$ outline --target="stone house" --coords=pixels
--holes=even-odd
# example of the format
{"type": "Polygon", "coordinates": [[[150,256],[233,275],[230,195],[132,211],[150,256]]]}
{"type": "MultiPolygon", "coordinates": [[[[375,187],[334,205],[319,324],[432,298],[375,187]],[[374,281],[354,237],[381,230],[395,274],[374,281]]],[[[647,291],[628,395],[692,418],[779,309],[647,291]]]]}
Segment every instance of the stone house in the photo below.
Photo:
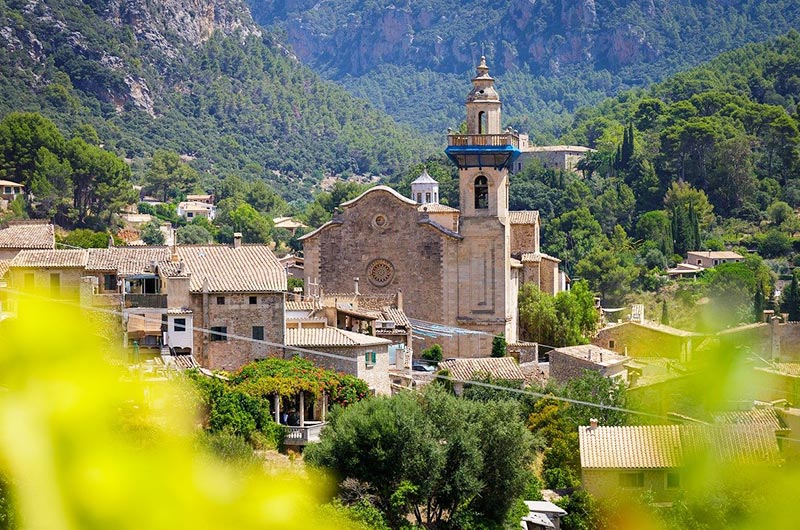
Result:
{"type": "Polygon", "coordinates": [[[735,468],[778,465],[781,460],[774,430],[771,426],[746,424],[692,425],[661,425],[604,427],[594,424],[579,427],[581,481],[585,489],[597,499],[632,497],[638,498],[648,491],[654,502],[670,502],[677,499],[695,464],[710,461],[717,469],[724,466],[735,468]]]}
{"type": "Polygon", "coordinates": [[[388,339],[340,329],[330,326],[323,322],[305,321],[287,322],[285,339],[287,355],[300,355],[314,362],[317,366],[343,373],[353,375],[365,381],[375,395],[391,395],[389,371],[389,357],[388,348],[391,343],[388,339]]]}
{"type": "Polygon", "coordinates": [[[195,357],[202,366],[212,369],[236,370],[249,362],[281,354],[284,341],[285,320],[284,315],[285,294],[287,283],[284,269],[267,245],[246,245],[241,243],[241,234],[236,234],[233,245],[191,245],[175,247],[177,257],[184,267],[172,267],[165,275],[170,283],[178,278],[188,277],[188,304],[193,316],[194,327],[193,340],[195,357]]]}
{"type": "Polygon", "coordinates": [[[521,148],[521,154],[515,163],[514,171],[518,172],[522,170],[527,162],[532,159],[539,159],[545,168],[552,169],[576,172],[578,163],[589,153],[596,151],[588,147],[580,146],[561,145],[551,146],[530,146],[526,140],[521,148]]]}
{"type": "Polygon", "coordinates": [[[633,321],[610,325],[598,331],[597,335],[592,340],[592,344],[631,357],[661,357],[675,359],[685,364],[692,360],[693,350],[703,337],[703,335],[648,321],[642,319],[641,321],[633,321]]]}
{"type": "Polygon", "coordinates": [[[499,381],[507,383],[516,388],[521,388],[526,378],[513,357],[487,357],[485,358],[452,358],[444,360],[438,364],[439,372],[446,371],[453,385],[453,389],[457,395],[462,395],[464,388],[464,384],[472,380],[481,379],[488,377],[493,381],[499,381]]]}
{"type": "Polygon", "coordinates": [[[46,296],[59,301],[68,301],[76,303],[80,302],[80,281],[85,269],[88,259],[88,251],[81,249],[70,249],[66,250],[20,250],[8,264],[8,288],[14,291],[23,291],[37,295],[46,296]]]}
{"type": "Polygon", "coordinates": [[[22,250],[40,250],[55,249],[55,240],[54,225],[44,222],[25,220],[27,221],[12,221],[5,226],[0,228],[0,259],[4,260],[11,259],[22,250]]]}
{"type": "Polygon", "coordinates": [[[740,262],[745,258],[737,253],[729,251],[691,251],[687,252],[687,257],[684,263],[705,268],[712,268],[723,263],[734,262],[740,262]]]}
{"type": "Polygon", "coordinates": [[[565,384],[571,380],[582,376],[586,370],[596,371],[604,377],[627,379],[627,370],[625,364],[629,359],[614,352],[592,344],[555,348],[549,352],[549,376],[560,384],[565,384]]]}
{"type": "MultiPolygon", "coordinates": [[[[307,296],[319,296],[319,291],[346,292],[354,278],[363,278],[362,293],[385,294],[402,290],[406,301],[404,309],[409,318],[486,333],[456,334],[439,340],[447,356],[480,357],[490,354],[492,335],[503,333],[510,344],[518,341],[518,294],[521,283],[527,279],[538,280],[544,291],[557,292],[564,285],[557,278],[558,260],[541,253],[539,246],[539,217],[537,212],[511,212],[508,205],[509,170],[519,153],[519,134],[501,129],[500,100],[483,58],[466,101],[467,134],[449,134],[446,155],[458,166],[460,207],[458,211],[438,204],[438,184],[422,175],[417,187],[429,186],[430,191],[419,191],[421,201],[404,197],[387,186],[378,186],[341,205],[331,221],[303,237],[307,296]],[[526,254],[538,256],[538,261],[521,259],[526,254]]],[[[431,345],[423,341],[421,348],[431,345]]]]}

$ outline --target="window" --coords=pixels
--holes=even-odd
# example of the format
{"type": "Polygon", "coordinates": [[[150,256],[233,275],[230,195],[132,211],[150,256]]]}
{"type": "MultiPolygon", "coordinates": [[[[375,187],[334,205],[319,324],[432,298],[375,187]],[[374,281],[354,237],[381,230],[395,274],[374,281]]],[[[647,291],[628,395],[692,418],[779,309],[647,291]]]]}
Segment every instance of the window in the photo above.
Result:
{"type": "Polygon", "coordinates": [[[642,488],[644,485],[644,476],[642,472],[635,472],[631,473],[621,473],[619,476],[619,483],[620,487],[625,488],[642,488]]]}
{"type": "Polygon", "coordinates": [[[24,276],[24,288],[27,290],[31,290],[34,288],[35,284],[35,278],[34,273],[25,273],[24,276]]]}
{"type": "Polygon", "coordinates": [[[474,204],[475,209],[488,209],[488,181],[486,177],[481,175],[475,179],[474,188],[475,199],[474,204]]]}
{"type": "Polygon", "coordinates": [[[421,192],[418,192],[417,195],[417,201],[418,203],[422,203],[422,196],[421,192]]]}
{"type": "Polygon", "coordinates": [[[485,111],[480,111],[478,115],[478,134],[487,134],[487,116],[485,111]]]}
{"type": "Polygon", "coordinates": [[[103,280],[103,287],[104,291],[117,291],[117,276],[114,274],[105,274],[103,280]]]}
{"type": "Polygon", "coordinates": [[[252,305],[256,305],[258,302],[257,296],[249,296],[249,304],[252,305]]]}
{"type": "Polygon", "coordinates": [[[173,327],[173,331],[176,332],[182,332],[186,331],[186,318],[175,318],[174,320],[173,327]]]}
{"type": "Polygon", "coordinates": [[[438,193],[436,192],[434,192],[433,197],[433,202],[438,203],[438,193]]]}
{"type": "Polygon", "coordinates": [[[12,188],[10,186],[6,186],[4,190],[4,193],[7,194],[12,194],[12,188]]]}
{"type": "Polygon", "coordinates": [[[225,303],[225,297],[223,296],[218,296],[217,295],[216,300],[217,305],[224,305],[225,303]]]}
{"type": "Polygon", "coordinates": [[[615,341],[613,340],[609,340],[609,349],[613,349],[615,346],[615,341]]]}
{"type": "Polygon", "coordinates": [[[187,215],[188,218],[192,218],[194,215],[194,213],[192,212],[188,212],[187,215]]]}
{"type": "Polygon", "coordinates": [[[262,326],[253,326],[252,329],[252,338],[255,340],[264,340],[264,327],[262,326]]]}
{"type": "Polygon", "coordinates": [[[58,273],[50,273],[50,292],[51,296],[56,298],[61,296],[61,275],[58,273]]]}
{"type": "Polygon", "coordinates": [[[365,360],[367,367],[372,366],[376,364],[376,352],[372,351],[367,351],[369,352],[365,352],[365,360]]]}
{"type": "Polygon", "coordinates": [[[211,341],[227,341],[227,326],[217,326],[215,327],[210,327],[211,331],[209,339],[211,341]]]}
{"type": "Polygon", "coordinates": [[[670,489],[680,488],[680,474],[677,472],[667,472],[666,479],[666,488],[670,489]]]}
{"type": "Polygon", "coordinates": [[[431,194],[430,192],[426,192],[426,203],[430,203],[431,201],[431,194]]]}

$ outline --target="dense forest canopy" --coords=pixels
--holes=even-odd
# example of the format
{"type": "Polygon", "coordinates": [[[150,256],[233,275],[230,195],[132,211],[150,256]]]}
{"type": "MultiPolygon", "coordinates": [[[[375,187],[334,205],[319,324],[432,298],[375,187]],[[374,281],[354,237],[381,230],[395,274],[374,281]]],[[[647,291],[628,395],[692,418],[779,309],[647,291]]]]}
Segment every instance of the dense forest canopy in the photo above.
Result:
{"type": "Polygon", "coordinates": [[[471,0],[456,3],[443,1],[349,0],[286,2],[248,0],[256,21],[268,27],[279,27],[298,56],[321,74],[341,82],[349,91],[368,99],[403,122],[438,133],[458,124],[462,115],[463,87],[480,56],[485,53],[495,76],[500,75],[506,114],[518,129],[532,132],[538,141],[546,142],[568,130],[570,114],[581,106],[596,103],[627,88],[642,87],[710,59],[719,53],[785,33],[800,22],[800,5],[791,0],[741,0],[730,2],[695,0],[587,0],[579,2],[508,0],[486,2],[471,0]]]}
{"type": "Polygon", "coordinates": [[[120,6],[112,2],[83,3],[76,0],[58,0],[29,6],[24,2],[0,1],[0,118],[13,111],[34,111],[54,120],[66,135],[85,123],[94,127],[103,146],[131,160],[151,156],[158,148],[169,149],[189,158],[197,170],[216,177],[232,172],[250,179],[265,179],[289,199],[309,197],[311,188],[327,174],[359,174],[392,175],[431,151],[428,141],[329,82],[324,81],[294,59],[279,41],[256,27],[243,6],[234,0],[215,6],[215,31],[203,39],[182,28],[161,29],[175,21],[157,19],[177,16],[192,17],[199,7],[179,0],[165,4],[163,14],[135,2],[120,6]]]}

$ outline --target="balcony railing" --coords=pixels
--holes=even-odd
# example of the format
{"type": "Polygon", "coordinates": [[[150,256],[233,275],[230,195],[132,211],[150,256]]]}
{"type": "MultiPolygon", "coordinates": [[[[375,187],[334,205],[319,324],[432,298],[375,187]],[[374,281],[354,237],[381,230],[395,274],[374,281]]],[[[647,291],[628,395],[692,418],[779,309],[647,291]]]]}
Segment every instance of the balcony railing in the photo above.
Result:
{"type": "Polygon", "coordinates": [[[125,294],[124,296],[126,308],[167,308],[167,294],[125,294]]]}
{"type": "Polygon", "coordinates": [[[448,135],[448,146],[480,146],[497,147],[512,146],[519,149],[519,134],[510,132],[499,134],[452,134],[448,135]]]}
{"type": "Polygon", "coordinates": [[[307,445],[308,443],[319,442],[321,429],[327,423],[323,422],[316,422],[306,421],[304,427],[296,426],[288,426],[289,431],[284,440],[285,445],[307,445]]]}

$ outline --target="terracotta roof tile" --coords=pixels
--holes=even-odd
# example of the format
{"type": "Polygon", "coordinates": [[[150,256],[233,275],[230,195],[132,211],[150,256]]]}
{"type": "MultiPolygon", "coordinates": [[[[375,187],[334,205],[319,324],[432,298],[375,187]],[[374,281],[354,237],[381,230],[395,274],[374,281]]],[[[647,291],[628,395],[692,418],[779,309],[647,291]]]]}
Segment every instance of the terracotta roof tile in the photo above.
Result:
{"type": "Polygon", "coordinates": [[[521,263],[537,263],[543,260],[549,260],[559,263],[562,261],[557,258],[543,253],[537,252],[527,252],[521,254],[520,259],[521,263]]]}
{"type": "Polygon", "coordinates": [[[585,426],[579,427],[579,435],[581,467],[589,469],[640,469],[681,467],[688,459],[706,456],[716,461],[731,464],[769,464],[779,462],[779,453],[774,429],[761,425],[651,425],[645,426],[597,427],[593,429],[585,426]]]}
{"type": "Polygon", "coordinates": [[[773,407],[760,407],[745,411],[732,411],[715,415],[715,419],[716,423],[731,424],[760,425],[767,426],[777,431],[781,431],[786,429],[786,425],[782,421],[773,407]]]}
{"type": "Polygon", "coordinates": [[[286,346],[309,347],[327,347],[368,346],[378,346],[392,343],[389,340],[376,337],[347,331],[332,327],[326,327],[322,328],[286,328],[285,339],[286,346]]]}
{"type": "Polygon", "coordinates": [[[285,311],[311,311],[316,309],[315,303],[310,300],[296,301],[288,300],[285,304],[285,311]]]}
{"type": "Polygon", "coordinates": [[[509,211],[509,220],[510,224],[535,224],[537,221],[539,216],[539,212],[535,210],[529,211],[509,211]]]}
{"type": "Polygon", "coordinates": [[[9,268],[11,260],[0,260],[0,279],[4,277],[9,268]]]}
{"type": "Polygon", "coordinates": [[[287,291],[287,279],[285,269],[266,245],[243,245],[237,248],[224,245],[199,245],[197,246],[177,246],[176,250],[181,259],[186,263],[191,274],[190,285],[190,292],[202,292],[204,284],[207,281],[209,292],[266,292],[287,291]]]}
{"type": "Polygon", "coordinates": [[[21,250],[11,261],[10,267],[29,268],[84,268],[88,260],[88,250],[82,249],[66,249],[62,250],[21,250]]]}
{"type": "Polygon", "coordinates": [[[6,228],[0,229],[0,248],[19,249],[55,249],[54,225],[50,224],[40,223],[24,224],[20,223],[11,225],[6,228]]]}
{"type": "Polygon", "coordinates": [[[452,378],[461,381],[469,381],[480,375],[488,375],[495,379],[499,379],[511,381],[524,381],[525,377],[514,359],[510,357],[506,357],[494,358],[490,357],[488,358],[458,358],[445,360],[439,363],[439,369],[445,369],[449,371],[452,378]]]}
{"type": "Polygon", "coordinates": [[[589,361],[593,363],[605,366],[617,365],[630,359],[611,350],[608,350],[592,344],[565,347],[554,348],[550,353],[558,353],[572,357],[589,361]]]}
{"type": "Polygon", "coordinates": [[[418,212],[439,213],[459,213],[460,210],[443,204],[437,203],[427,203],[425,204],[421,204],[418,208],[418,212]]]}
{"type": "Polygon", "coordinates": [[[129,275],[143,272],[149,268],[153,262],[157,262],[169,259],[170,249],[166,247],[132,246],[95,249],[89,249],[89,257],[86,267],[87,271],[117,271],[121,275],[129,275]]]}

